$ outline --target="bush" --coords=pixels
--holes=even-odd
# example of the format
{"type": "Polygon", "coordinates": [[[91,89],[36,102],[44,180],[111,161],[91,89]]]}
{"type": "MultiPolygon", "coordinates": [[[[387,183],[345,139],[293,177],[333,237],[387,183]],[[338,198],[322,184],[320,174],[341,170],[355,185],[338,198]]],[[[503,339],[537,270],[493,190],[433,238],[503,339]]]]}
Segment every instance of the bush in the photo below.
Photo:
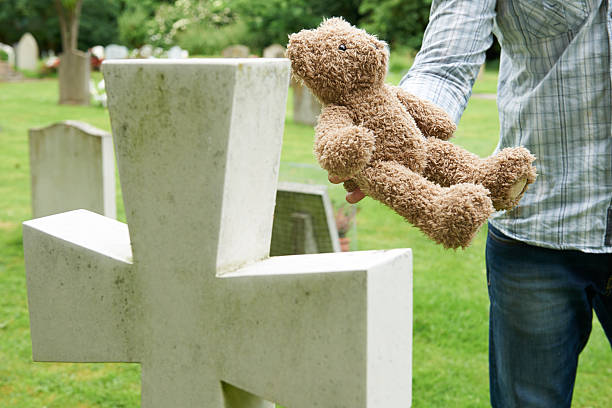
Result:
{"type": "Polygon", "coordinates": [[[190,55],[218,55],[225,47],[235,44],[244,44],[249,42],[245,40],[249,37],[248,27],[242,22],[237,20],[237,22],[217,28],[204,24],[191,25],[181,32],[176,37],[176,44],[188,51],[190,55]]]}
{"type": "Polygon", "coordinates": [[[147,42],[148,38],[148,33],[149,21],[152,18],[149,13],[144,7],[138,5],[134,8],[126,11],[119,17],[118,21],[119,39],[120,43],[130,48],[139,48],[147,42]]]}
{"type": "Polygon", "coordinates": [[[431,0],[416,0],[412,1],[394,0],[364,0],[359,7],[364,16],[360,24],[361,27],[387,41],[391,45],[399,45],[415,49],[419,49],[421,45],[424,31],[428,23],[431,0]]]}
{"type": "Polygon", "coordinates": [[[177,0],[172,4],[163,4],[158,7],[153,20],[149,23],[148,42],[152,45],[164,48],[168,48],[175,44],[178,36],[193,26],[198,26],[205,25],[211,28],[220,28],[235,21],[235,15],[229,7],[229,0],[177,0]]]}

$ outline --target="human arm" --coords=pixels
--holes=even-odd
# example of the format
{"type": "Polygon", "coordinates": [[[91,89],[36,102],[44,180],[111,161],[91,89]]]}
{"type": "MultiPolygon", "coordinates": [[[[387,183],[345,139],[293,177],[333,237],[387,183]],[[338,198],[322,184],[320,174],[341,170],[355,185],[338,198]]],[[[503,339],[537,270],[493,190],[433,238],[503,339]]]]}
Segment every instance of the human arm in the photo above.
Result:
{"type": "Polygon", "coordinates": [[[492,43],[492,32],[496,10],[496,0],[433,0],[430,15],[430,20],[424,35],[422,46],[411,69],[400,82],[400,87],[411,94],[429,101],[438,106],[448,113],[455,123],[458,122],[471,94],[472,87],[481,65],[485,60],[485,52],[492,43]]]}

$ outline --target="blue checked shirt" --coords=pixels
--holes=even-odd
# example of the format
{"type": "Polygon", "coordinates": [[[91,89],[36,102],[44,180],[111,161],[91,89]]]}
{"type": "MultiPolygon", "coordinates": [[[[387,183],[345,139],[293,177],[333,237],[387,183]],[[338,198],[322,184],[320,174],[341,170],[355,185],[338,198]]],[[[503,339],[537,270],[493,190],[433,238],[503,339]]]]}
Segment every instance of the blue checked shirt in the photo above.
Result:
{"type": "Polygon", "coordinates": [[[434,0],[421,51],[417,55],[414,65],[400,83],[401,87],[442,107],[458,122],[470,95],[473,84],[494,34],[502,46],[497,98],[501,132],[498,150],[510,146],[526,146],[537,158],[538,177],[515,209],[494,214],[490,222],[507,235],[534,245],[558,249],[573,249],[595,253],[612,253],[612,131],[611,80],[612,8],[608,0],[434,0]]]}

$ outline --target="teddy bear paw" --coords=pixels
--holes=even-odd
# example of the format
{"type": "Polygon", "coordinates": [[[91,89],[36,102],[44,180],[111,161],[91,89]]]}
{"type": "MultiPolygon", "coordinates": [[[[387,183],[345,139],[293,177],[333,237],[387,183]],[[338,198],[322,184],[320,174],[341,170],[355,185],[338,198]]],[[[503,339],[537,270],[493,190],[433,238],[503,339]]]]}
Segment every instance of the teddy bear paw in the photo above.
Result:
{"type": "Polygon", "coordinates": [[[517,205],[530,184],[534,183],[536,176],[536,169],[532,164],[535,158],[528,150],[522,147],[504,149],[496,155],[485,160],[483,186],[490,191],[493,204],[496,210],[507,210],[512,208],[517,205]]]}
{"type": "Polygon", "coordinates": [[[493,205],[489,195],[489,191],[482,186],[469,183],[464,183],[450,186],[445,193],[436,200],[437,210],[435,239],[447,248],[467,247],[483,224],[494,211],[493,205]]]}

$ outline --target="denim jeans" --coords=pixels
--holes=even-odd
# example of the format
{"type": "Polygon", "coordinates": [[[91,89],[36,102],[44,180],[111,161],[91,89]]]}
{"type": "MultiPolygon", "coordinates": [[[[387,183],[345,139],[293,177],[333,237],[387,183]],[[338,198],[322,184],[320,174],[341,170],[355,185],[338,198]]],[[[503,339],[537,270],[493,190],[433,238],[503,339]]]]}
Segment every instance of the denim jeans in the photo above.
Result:
{"type": "Polygon", "coordinates": [[[612,254],[590,254],[577,251],[564,251],[532,246],[508,237],[490,225],[486,248],[486,265],[490,301],[489,360],[491,405],[495,408],[521,407],[561,408],[570,407],[579,354],[586,345],[591,329],[594,309],[612,346],[612,254]]]}

